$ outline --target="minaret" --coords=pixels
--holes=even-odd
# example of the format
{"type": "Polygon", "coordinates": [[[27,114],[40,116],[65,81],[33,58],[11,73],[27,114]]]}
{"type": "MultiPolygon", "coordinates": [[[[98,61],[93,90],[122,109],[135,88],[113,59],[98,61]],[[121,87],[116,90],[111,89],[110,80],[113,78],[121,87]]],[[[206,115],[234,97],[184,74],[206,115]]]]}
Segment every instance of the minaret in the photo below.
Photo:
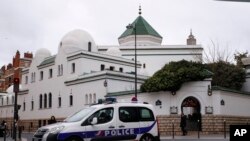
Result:
{"type": "MultiPolygon", "coordinates": [[[[161,45],[162,40],[162,36],[143,18],[141,9],[141,5],[139,5],[139,10],[138,14],[139,14],[137,18],[130,24],[136,27],[136,37],[137,45],[138,47],[143,46],[154,45],[156,46],[161,45]]],[[[123,46],[133,46],[135,43],[135,32],[134,28],[126,28],[126,30],[122,33],[118,39],[120,45],[123,46]]]]}
{"type": "Polygon", "coordinates": [[[187,41],[187,45],[196,45],[196,40],[194,36],[192,34],[192,28],[190,31],[190,35],[188,37],[187,41]]]}

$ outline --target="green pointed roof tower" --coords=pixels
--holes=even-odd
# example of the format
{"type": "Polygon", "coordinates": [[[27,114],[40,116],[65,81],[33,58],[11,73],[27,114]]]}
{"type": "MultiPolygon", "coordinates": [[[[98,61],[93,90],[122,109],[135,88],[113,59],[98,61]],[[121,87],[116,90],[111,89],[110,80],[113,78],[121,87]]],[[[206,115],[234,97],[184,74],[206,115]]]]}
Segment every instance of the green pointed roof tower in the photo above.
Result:
{"type": "MultiPolygon", "coordinates": [[[[139,16],[135,19],[131,25],[134,27],[136,27],[136,31],[137,45],[144,45],[142,46],[149,45],[160,45],[162,41],[162,36],[146,21],[141,15],[141,6],[139,9],[139,16]]],[[[120,36],[118,39],[120,45],[132,45],[134,44],[135,30],[132,28],[127,28],[120,36]]]]}

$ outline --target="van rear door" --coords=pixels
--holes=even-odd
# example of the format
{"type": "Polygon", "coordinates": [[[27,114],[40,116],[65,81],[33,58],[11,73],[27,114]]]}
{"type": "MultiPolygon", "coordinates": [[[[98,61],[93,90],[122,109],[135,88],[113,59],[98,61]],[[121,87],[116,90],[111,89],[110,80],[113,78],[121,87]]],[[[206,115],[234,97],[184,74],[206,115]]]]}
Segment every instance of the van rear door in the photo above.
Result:
{"type": "Polygon", "coordinates": [[[119,131],[119,135],[117,136],[117,140],[127,140],[136,139],[137,135],[139,131],[140,126],[139,125],[138,109],[137,107],[129,106],[122,106],[118,108],[118,115],[119,115],[117,119],[117,131],[119,131]]]}

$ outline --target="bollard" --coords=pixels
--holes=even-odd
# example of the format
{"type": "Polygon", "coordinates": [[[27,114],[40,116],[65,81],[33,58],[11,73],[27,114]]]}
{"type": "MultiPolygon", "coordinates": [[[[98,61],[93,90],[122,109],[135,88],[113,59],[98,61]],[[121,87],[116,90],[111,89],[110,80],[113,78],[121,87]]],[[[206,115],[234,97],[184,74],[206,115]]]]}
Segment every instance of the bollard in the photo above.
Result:
{"type": "Polygon", "coordinates": [[[3,134],[4,138],[4,141],[6,141],[6,132],[7,132],[6,128],[6,126],[7,128],[6,123],[4,123],[4,136],[3,134]]]}
{"type": "Polygon", "coordinates": [[[199,123],[200,121],[198,119],[198,140],[200,137],[200,129],[199,131],[200,127],[199,129],[199,123]]]}
{"type": "Polygon", "coordinates": [[[11,123],[10,135],[11,133],[11,137],[13,140],[13,125],[11,123]]]}
{"type": "Polygon", "coordinates": [[[22,129],[21,125],[20,127],[19,125],[18,131],[18,135],[19,139],[21,139],[22,129]]]}
{"type": "Polygon", "coordinates": [[[226,139],[226,120],[224,120],[224,139],[226,139]]]}
{"type": "Polygon", "coordinates": [[[172,122],[172,137],[174,140],[174,119],[172,122]]]}

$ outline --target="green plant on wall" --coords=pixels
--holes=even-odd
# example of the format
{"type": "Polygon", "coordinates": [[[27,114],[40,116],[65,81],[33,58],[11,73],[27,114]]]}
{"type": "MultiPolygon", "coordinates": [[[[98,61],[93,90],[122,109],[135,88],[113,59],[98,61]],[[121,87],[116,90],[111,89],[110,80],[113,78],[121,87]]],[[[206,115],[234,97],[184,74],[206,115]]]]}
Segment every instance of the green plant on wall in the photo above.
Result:
{"type": "Polygon", "coordinates": [[[156,72],[153,76],[146,80],[144,84],[141,87],[141,91],[143,92],[147,92],[166,91],[177,91],[181,86],[184,82],[193,81],[204,80],[202,79],[208,78],[212,76],[212,73],[206,70],[204,65],[202,63],[189,61],[183,60],[176,62],[169,62],[171,63],[165,65],[162,69],[156,72]]]}

